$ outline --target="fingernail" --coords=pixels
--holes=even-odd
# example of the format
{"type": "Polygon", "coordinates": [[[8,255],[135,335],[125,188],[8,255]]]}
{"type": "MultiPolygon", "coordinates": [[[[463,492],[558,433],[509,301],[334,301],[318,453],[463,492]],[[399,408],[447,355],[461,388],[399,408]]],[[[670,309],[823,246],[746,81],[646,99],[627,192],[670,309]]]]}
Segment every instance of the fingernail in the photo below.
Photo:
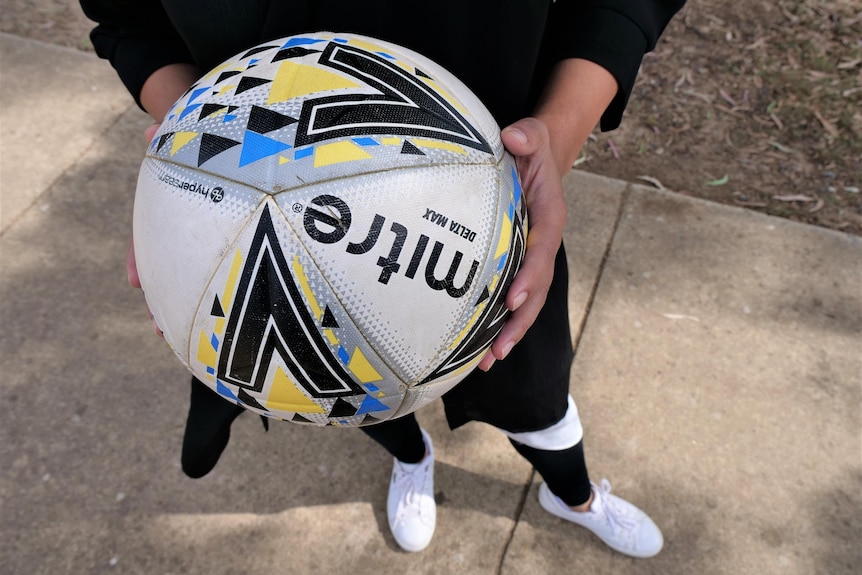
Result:
{"type": "Polygon", "coordinates": [[[527,139],[526,134],[517,128],[507,127],[504,131],[508,132],[514,137],[522,144],[527,144],[527,139]]]}
{"type": "Polygon", "coordinates": [[[522,292],[515,297],[511,310],[512,311],[516,311],[524,302],[527,298],[527,292],[522,292]]]}
{"type": "Polygon", "coordinates": [[[510,342],[505,345],[502,351],[502,357],[498,359],[504,359],[507,357],[514,345],[514,342],[510,342]]]}

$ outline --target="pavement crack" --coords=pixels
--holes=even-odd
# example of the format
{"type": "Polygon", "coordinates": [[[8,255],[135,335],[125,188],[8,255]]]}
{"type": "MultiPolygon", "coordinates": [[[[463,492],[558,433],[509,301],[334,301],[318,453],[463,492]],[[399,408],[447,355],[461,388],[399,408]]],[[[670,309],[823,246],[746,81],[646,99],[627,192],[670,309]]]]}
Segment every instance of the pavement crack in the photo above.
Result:
{"type": "Polygon", "coordinates": [[[535,477],[536,471],[532,468],[530,474],[524,485],[522,491],[514,516],[514,520],[513,525],[504,544],[499,563],[496,571],[496,575],[501,575],[504,563],[507,556],[510,545],[514,537],[515,531],[520,521],[521,516],[525,507],[527,498],[535,477]]]}
{"type": "Polygon", "coordinates": [[[580,323],[578,327],[573,345],[573,358],[576,357],[587,322],[591,314],[592,309],[604,272],[622,217],[624,211],[630,196],[630,183],[622,192],[616,216],[609,237],[605,246],[595,279],[590,291],[580,323]]]}

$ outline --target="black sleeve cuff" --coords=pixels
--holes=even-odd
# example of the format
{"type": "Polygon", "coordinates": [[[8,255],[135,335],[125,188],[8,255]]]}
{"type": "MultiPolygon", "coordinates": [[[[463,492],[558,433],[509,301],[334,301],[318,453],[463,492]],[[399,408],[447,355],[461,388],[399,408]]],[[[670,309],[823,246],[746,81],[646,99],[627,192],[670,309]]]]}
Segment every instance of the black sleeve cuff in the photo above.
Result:
{"type": "Polygon", "coordinates": [[[151,74],[160,68],[170,64],[181,63],[195,64],[186,47],[178,37],[147,37],[131,35],[116,35],[98,25],[91,33],[91,39],[98,55],[109,60],[137,104],[143,109],[140,99],[142,87],[151,74]]]}
{"type": "Polygon", "coordinates": [[[594,62],[609,71],[618,82],[618,92],[602,116],[600,126],[605,131],[618,127],[636,79],[644,54],[654,48],[659,37],[672,17],[683,6],[684,0],[656,0],[652,2],[645,0],[612,0],[585,4],[568,0],[557,0],[552,7],[550,25],[550,56],[556,62],[566,58],[581,58],[594,62]]]}

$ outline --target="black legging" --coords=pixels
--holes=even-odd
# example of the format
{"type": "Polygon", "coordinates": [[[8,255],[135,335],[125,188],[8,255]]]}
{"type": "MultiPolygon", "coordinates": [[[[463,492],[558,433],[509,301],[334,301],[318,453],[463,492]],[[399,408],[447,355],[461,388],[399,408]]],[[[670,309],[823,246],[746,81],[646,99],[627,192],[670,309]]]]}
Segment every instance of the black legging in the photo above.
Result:
{"type": "MultiPolygon", "coordinates": [[[[229,439],[231,422],[246,410],[226,401],[197,379],[192,378],[190,408],[184,436],[181,461],[183,471],[191,478],[203,477],[215,466],[229,439]]],[[[590,494],[590,485],[581,442],[571,448],[560,451],[544,451],[511,441],[516,450],[540,473],[552,491],[569,505],[575,506],[588,501],[590,494]]],[[[394,457],[405,463],[417,463],[423,458],[426,450],[419,425],[414,415],[410,414],[400,418],[360,429],[383,447],[394,457]]]]}
{"type": "MultiPolygon", "coordinates": [[[[567,505],[576,506],[588,501],[591,493],[591,487],[585,463],[582,441],[569,449],[558,451],[541,450],[510,440],[515,449],[540,473],[553,493],[562,499],[567,505]]],[[[405,463],[417,463],[423,458],[426,450],[418,422],[412,413],[401,418],[370,426],[362,427],[361,430],[383,447],[394,457],[405,463]]]]}

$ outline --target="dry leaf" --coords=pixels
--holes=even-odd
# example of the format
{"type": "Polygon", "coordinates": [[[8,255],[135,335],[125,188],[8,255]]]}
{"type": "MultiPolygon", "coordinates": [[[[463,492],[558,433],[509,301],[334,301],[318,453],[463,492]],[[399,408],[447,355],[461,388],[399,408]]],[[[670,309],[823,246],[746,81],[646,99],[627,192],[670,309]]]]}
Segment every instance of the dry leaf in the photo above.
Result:
{"type": "Polygon", "coordinates": [[[640,175],[636,177],[641,180],[649,183],[653,185],[657,188],[661,190],[666,190],[666,187],[657,179],[653,177],[644,175],[640,175]]]}
{"type": "Polygon", "coordinates": [[[824,200],[819,198],[818,198],[814,206],[810,207],[807,211],[809,212],[807,213],[814,213],[820,210],[824,207],[824,200]]]}
{"type": "Polygon", "coordinates": [[[837,138],[840,134],[840,133],[836,126],[832,123],[823,117],[821,113],[816,109],[812,109],[813,114],[815,115],[822,125],[825,130],[832,136],[837,138]]]}
{"type": "Polygon", "coordinates": [[[862,63],[862,59],[858,58],[851,61],[839,63],[836,68],[842,70],[847,69],[851,69],[862,63]]]}
{"type": "Polygon", "coordinates": [[[666,318],[673,320],[679,320],[683,319],[698,322],[700,321],[698,317],[689,315],[668,313],[662,313],[661,315],[666,318]]]}
{"type": "Polygon", "coordinates": [[[744,47],[747,50],[755,50],[760,48],[766,45],[766,37],[761,37],[754,42],[744,47]]]}
{"type": "Polygon", "coordinates": [[[793,150],[777,142],[771,140],[767,143],[776,149],[782,152],[787,153],[793,153],[793,150]]]}
{"type": "Polygon", "coordinates": [[[774,114],[776,113],[770,113],[769,116],[778,128],[779,130],[783,130],[783,124],[779,118],[774,114]]]}
{"type": "Polygon", "coordinates": [[[611,138],[608,138],[607,142],[610,149],[614,158],[618,160],[620,159],[620,153],[616,146],[611,138]]]}
{"type": "Polygon", "coordinates": [[[797,194],[795,195],[773,195],[772,197],[774,200],[786,202],[813,202],[817,200],[812,197],[805,195],[797,194]]]}
{"type": "Polygon", "coordinates": [[[737,106],[737,102],[723,89],[719,89],[719,93],[722,98],[733,106],[737,106]]]}

